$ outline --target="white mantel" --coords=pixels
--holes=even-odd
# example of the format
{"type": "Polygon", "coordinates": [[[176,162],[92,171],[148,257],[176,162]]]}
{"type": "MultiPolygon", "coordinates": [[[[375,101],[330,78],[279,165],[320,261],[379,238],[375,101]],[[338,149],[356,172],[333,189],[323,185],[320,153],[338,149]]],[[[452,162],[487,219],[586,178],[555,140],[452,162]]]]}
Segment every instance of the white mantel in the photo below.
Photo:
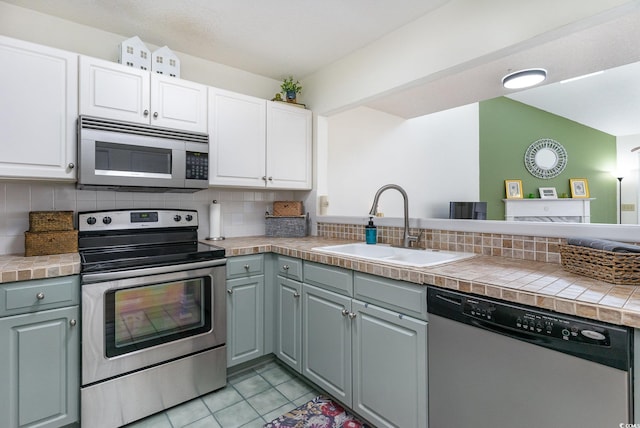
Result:
{"type": "Polygon", "coordinates": [[[590,201],[596,198],[569,198],[547,199],[526,199],[503,199],[505,206],[505,220],[510,221],[534,221],[557,222],[567,222],[590,223],[590,201]]]}

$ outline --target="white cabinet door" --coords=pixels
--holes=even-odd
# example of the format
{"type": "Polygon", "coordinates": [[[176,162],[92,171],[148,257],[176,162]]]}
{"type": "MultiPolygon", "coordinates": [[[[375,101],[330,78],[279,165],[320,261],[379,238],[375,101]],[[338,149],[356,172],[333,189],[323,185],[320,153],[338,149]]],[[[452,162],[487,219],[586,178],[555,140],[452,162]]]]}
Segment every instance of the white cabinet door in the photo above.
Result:
{"type": "Polygon", "coordinates": [[[213,88],[209,88],[209,120],[210,152],[210,185],[249,187],[265,187],[265,153],[266,100],[213,88]]]}
{"type": "Polygon", "coordinates": [[[75,125],[78,113],[77,100],[77,55],[72,53],[0,36],[0,116],[1,120],[0,145],[0,177],[75,179],[76,146],[75,125]]]}
{"type": "Polygon", "coordinates": [[[80,56],[80,114],[99,117],[203,133],[207,132],[207,87],[200,84],[167,76],[152,74],[146,71],[99,59],[80,56]]]}
{"type": "Polygon", "coordinates": [[[277,189],[312,189],[312,111],[276,102],[267,102],[267,187],[277,189]]]}
{"type": "Polygon", "coordinates": [[[207,87],[197,83],[158,74],[151,74],[151,121],[152,125],[203,133],[207,133],[207,87]]]}
{"type": "Polygon", "coordinates": [[[108,61],[89,57],[80,56],[80,114],[138,123],[149,124],[150,110],[150,72],[143,70],[137,69],[108,61]]]}
{"type": "Polygon", "coordinates": [[[356,316],[353,331],[353,409],[379,427],[394,427],[421,428],[427,426],[427,322],[404,316],[394,312],[355,300],[352,301],[352,309],[356,316]]]}

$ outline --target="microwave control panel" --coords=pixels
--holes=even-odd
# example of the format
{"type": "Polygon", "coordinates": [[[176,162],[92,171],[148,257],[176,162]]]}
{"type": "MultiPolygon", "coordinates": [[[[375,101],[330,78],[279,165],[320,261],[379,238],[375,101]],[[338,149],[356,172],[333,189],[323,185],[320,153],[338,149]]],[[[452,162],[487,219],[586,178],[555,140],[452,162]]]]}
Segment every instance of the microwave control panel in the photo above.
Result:
{"type": "Polygon", "coordinates": [[[186,151],[186,165],[185,178],[195,180],[208,180],[208,169],[209,171],[208,153],[204,152],[198,152],[186,151]]]}

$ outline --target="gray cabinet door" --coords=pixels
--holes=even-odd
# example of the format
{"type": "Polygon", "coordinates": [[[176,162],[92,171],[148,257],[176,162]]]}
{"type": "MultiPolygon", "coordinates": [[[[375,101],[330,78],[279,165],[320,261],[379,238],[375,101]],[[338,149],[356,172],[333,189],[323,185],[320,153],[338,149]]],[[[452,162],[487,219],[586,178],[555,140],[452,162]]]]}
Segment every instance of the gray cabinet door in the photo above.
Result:
{"type": "Polygon", "coordinates": [[[227,280],[227,366],[230,367],[253,359],[261,356],[265,353],[263,343],[264,339],[264,315],[263,311],[264,305],[264,274],[240,279],[227,280]]]}
{"type": "Polygon", "coordinates": [[[401,315],[397,313],[355,300],[352,301],[352,310],[356,315],[353,333],[353,409],[379,427],[423,428],[427,426],[427,323],[423,321],[401,315]]]}
{"type": "Polygon", "coordinates": [[[302,338],[302,304],[301,300],[302,288],[302,283],[278,276],[276,280],[277,292],[277,327],[276,354],[279,359],[297,371],[301,373],[302,363],[302,346],[301,342],[302,338]]]}
{"type": "Polygon", "coordinates": [[[8,428],[35,426],[42,428],[60,427],[78,421],[79,385],[79,340],[78,307],[74,306],[8,317],[0,318],[0,393],[0,426],[8,428]]]}
{"type": "Polygon", "coordinates": [[[352,320],[349,315],[351,311],[351,298],[318,288],[307,284],[303,284],[303,374],[333,396],[347,405],[351,405],[352,388],[351,383],[352,372],[351,367],[351,329],[352,320]]]}

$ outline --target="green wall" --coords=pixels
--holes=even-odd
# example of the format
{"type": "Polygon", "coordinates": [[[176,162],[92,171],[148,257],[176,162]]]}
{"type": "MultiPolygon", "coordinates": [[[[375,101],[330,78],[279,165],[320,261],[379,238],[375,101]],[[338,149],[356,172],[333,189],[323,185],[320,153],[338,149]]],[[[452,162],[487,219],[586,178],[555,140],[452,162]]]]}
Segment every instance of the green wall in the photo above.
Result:
{"type": "Polygon", "coordinates": [[[609,173],[616,168],[616,138],[608,134],[507,98],[501,97],[479,103],[480,159],[480,200],[487,201],[487,219],[504,220],[504,215],[505,179],[522,179],[524,196],[532,193],[539,198],[538,187],[555,187],[559,196],[563,193],[570,195],[569,178],[587,178],[589,187],[590,196],[595,199],[591,204],[591,223],[617,223],[617,180],[609,173]],[[524,163],[524,155],[528,145],[541,138],[549,138],[555,140],[566,148],[568,155],[567,167],[559,176],[546,180],[533,177],[526,169],[524,163]]]}

